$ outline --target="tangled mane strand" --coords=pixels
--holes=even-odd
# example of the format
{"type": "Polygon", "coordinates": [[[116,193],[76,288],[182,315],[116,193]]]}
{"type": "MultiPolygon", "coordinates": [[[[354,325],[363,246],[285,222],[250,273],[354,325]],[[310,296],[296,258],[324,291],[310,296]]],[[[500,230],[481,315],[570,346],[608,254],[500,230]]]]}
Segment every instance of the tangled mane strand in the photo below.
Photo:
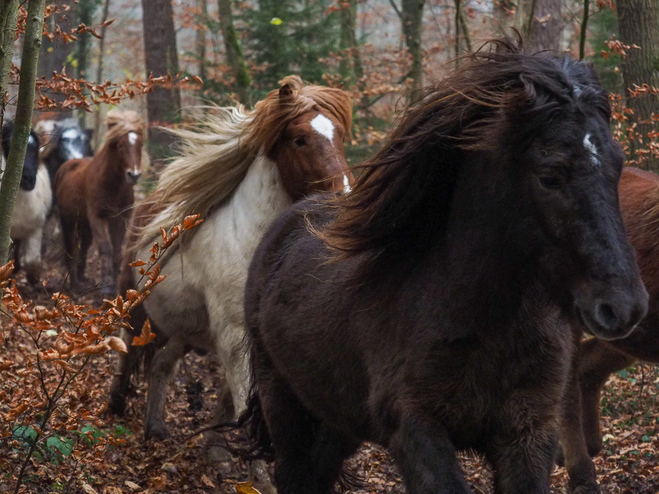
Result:
{"type": "Polygon", "coordinates": [[[240,105],[236,108],[211,107],[217,114],[208,113],[190,129],[166,129],[179,138],[179,155],[163,170],[157,185],[158,194],[151,195],[147,200],[152,202],[149,219],[142,219],[143,225],[137,233],[139,240],[138,248],[148,245],[161,226],[167,230],[183,220],[186,215],[199,214],[205,218],[211,210],[226,201],[244,178],[248,168],[260,154],[268,157],[280,139],[289,123],[301,115],[316,108],[329,112],[345,127],[347,135],[352,121],[352,103],[347,93],[338,89],[304,84],[299,76],[289,76],[280,81],[280,88],[272,91],[249,112],[240,105]],[[283,97],[280,91],[284,88],[291,92],[283,97]]]}
{"type": "Polygon", "coordinates": [[[564,60],[549,53],[529,54],[523,52],[521,40],[504,39],[488,41],[480,50],[463,58],[463,65],[430,90],[418,105],[407,110],[379,153],[362,165],[363,171],[349,194],[329,199],[324,203],[334,211],[334,219],[313,233],[321,238],[331,249],[331,260],[343,259],[367,252],[374,254],[373,259],[395,260],[401,250],[417,249],[420,253],[426,245],[441,237],[447,223],[454,185],[467,152],[501,149],[514,146],[504,129],[514,130],[515,145],[524,146],[538,129],[537,125],[546,125],[565,105],[574,104],[577,97],[593,102],[605,114],[609,111],[608,100],[591,68],[584,63],[564,60]]]}

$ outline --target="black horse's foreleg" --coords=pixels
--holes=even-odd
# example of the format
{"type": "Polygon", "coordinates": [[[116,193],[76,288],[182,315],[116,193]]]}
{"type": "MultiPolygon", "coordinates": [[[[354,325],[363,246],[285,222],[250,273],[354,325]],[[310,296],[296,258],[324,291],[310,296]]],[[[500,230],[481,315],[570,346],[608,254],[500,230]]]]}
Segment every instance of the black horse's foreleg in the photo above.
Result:
{"type": "Polygon", "coordinates": [[[527,417],[522,426],[524,430],[519,430],[519,417],[516,423],[512,419],[508,422],[513,425],[514,429],[506,431],[504,425],[490,451],[486,452],[486,456],[493,466],[495,471],[495,494],[550,494],[550,474],[554,465],[554,460],[558,445],[554,422],[549,420],[544,421],[546,427],[530,427],[530,423],[534,420],[543,420],[537,417],[527,417]]]}
{"type": "Polygon", "coordinates": [[[395,460],[402,472],[409,494],[464,494],[471,493],[458,463],[454,446],[439,427],[430,425],[423,420],[416,417],[410,417],[402,420],[398,429],[393,435],[388,446],[395,460]]]}
{"type": "Polygon", "coordinates": [[[354,439],[347,438],[340,433],[325,425],[322,425],[316,434],[312,454],[314,473],[318,493],[330,493],[340,474],[344,460],[353,454],[359,446],[360,442],[354,439]]]}

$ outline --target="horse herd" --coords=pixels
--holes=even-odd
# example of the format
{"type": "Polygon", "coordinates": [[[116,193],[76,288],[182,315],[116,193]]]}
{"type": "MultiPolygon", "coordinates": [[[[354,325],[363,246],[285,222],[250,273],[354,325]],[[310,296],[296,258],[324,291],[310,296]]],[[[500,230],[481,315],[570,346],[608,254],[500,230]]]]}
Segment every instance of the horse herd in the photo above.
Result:
{"type": "MultiPolygon", "coordinates": [[[[86,253],[94,238],[102,258],[102,294],[107,295],[141,286],[140,275],[127,263],[146,256],[159,235],[194,212],[206,220],[181,238],[160,261],[165,279],[131,315],[131,325],[138,331],[148,317],[157,336],[155,343],[120,354],[110,393],[110,411],[123,415],[132,377],[144,357],[149,363],[145,437],[159,439],[170,436],[164,420],[165,395],[178,361],[190,350],[215,352],[226,373],[215,420],[248,430],[250,467],[261,490],[274,492],[263,462],[274,459],[274,483],[279,493],[330,493],[347,459],[364,440],[384,445],[392,455],[411,494],[471,492],[457,461],[456,450],[476,450],[494,469],[495,493],[549,493],[549,475],[556,461],[565,462],[574,494],[599,494],[592,457],[600,450],[599,394],[609,375],[639,359],[659,363],[659,335],[653,335],[659,307],[659,176],[624,166],[624,155],[609,131],[609,100],[590,65],[545,53],[527,54],[510,40],[497,40],[472,55],[403,114],[381,151],[365,163],[356,181],[344,157],[344,140],[351,130],[352,105],[348,94],[338,89],[303,84],[297,76],[287,77],[249,112],[241,107],[218,109],[189,130],[177,130],[181,153],[161,173],[155,192],[134,206],[133,186],[142,172],[144,127],[133,113],[110,114],[106,141],[93,158],[78,157],[56,166],[40,165],[38,133],[31,135],[11,234],[30,281],[39,278],[33,263],[41,241],[23,233],[20,227],[44,222],[54,202],[60,220],[72,290],[83,289],[86,253]],[[20,194],[29,195],[51,180],[54,185],[34,196],[47,205],[34,221],[20,194]]],[[[3,145],[10,139],[11,126],[3,130],[3,145]]]]}

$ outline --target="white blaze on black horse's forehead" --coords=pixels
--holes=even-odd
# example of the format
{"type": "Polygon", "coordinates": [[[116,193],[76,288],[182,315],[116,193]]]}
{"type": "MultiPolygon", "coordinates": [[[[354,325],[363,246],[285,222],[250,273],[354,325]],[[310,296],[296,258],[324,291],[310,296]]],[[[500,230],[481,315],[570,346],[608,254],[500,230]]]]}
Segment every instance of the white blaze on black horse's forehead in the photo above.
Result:
{"type": "Polygon", "coordinates": [[[334,132],[334,126],[331,120],[323,115],[321,114],[313,119],[310,124],[315,131],[326,138],[331,141],[333,140],[334,132]]]}
{"type": "Polygon", "coordinates": [[[35,137],[31,134],[30,133],[28,140],[28,145],[35,145],[36,143],[35,137]]]}
{"type": "Polygon", "coordinates": [[[595,144],[592,142],[590,133],[586,133],[583,140],[583,145],[590,157],[590,162],[594,168],[600,168],[601,163],[598,150],[595,144]]]}
{"type": "Polygon", "coordinates": [[[138,140],[138,136],[136,132],[132,132],[132,131],[128,133],[128,137],[129,143],[130,145],[134,145],[137,141],[138,140]]]}
{"type": "Polygon", "coordinates": [[[79,132],[77,129],[71,128],[66,130],[62,133],[62,137],[66,139],[74,139],[79,136],[79,132]]]}

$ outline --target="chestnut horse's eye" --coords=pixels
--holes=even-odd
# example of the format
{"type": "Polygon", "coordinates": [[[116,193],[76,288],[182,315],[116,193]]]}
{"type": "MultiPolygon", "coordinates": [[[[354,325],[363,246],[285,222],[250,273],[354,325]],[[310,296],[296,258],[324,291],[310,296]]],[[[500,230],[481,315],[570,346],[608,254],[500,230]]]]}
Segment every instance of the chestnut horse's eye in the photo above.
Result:
{"type": "Polygon", "coordinates": [[[305,138],[303,137],[299,137],[294,140],[294,143],[299,147],[305,146],[307,143],[305,138]]]}
{"type": "Polygon", "coordinates": [[[545,188],[550,189],[557,190],[562,188],[565,184],[565,178],[561,176],[555,175],[550,175],[544,176],[539,177],[540,184],[545,188]]]}

